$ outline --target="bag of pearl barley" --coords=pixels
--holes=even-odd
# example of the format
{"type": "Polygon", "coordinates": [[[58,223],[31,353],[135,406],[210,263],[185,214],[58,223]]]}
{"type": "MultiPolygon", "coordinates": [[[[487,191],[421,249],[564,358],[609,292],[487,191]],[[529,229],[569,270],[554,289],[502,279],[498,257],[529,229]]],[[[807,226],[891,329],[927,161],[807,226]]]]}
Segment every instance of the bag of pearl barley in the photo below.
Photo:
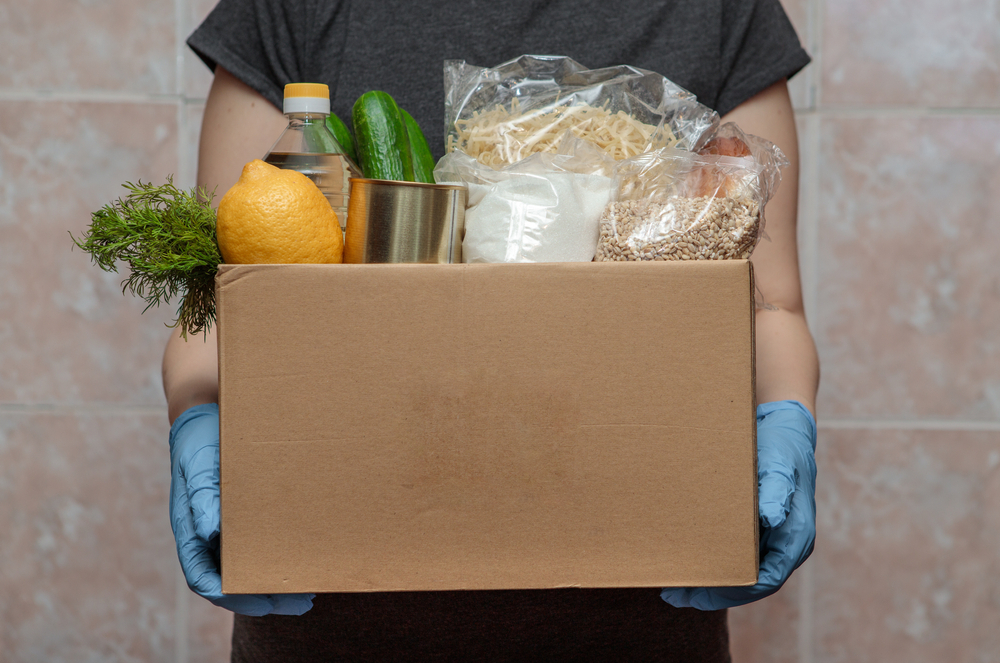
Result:
{"type": "Polygon", "coordinates": [[[613,180],[613,197],[602,213],[596,261],[727,259],[747,259],[763,234],[763,209],[780,182],[780,170],[789,163],[778,147],[762,138],[746,134],[733,123],[722,126],[698,152],[667,148],[647,152],[616,163],[613,180]]]}

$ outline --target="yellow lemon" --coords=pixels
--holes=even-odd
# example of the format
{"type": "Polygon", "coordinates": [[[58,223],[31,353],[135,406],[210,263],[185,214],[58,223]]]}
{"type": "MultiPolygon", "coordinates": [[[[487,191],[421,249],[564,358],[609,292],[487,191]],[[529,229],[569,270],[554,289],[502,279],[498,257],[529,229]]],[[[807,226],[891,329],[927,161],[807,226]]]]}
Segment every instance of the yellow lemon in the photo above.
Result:
{"type": "Polygon", "coordinates": [[[343,237],[337,216],[320,190],[308,177],[296,171],[280,169],[261,160],[253,160],[245,165],[238,181],[221,199],[217,214],[217,239],[224,262],[234,264],[315,263],[341,263],[343,259],[343,237]]]}

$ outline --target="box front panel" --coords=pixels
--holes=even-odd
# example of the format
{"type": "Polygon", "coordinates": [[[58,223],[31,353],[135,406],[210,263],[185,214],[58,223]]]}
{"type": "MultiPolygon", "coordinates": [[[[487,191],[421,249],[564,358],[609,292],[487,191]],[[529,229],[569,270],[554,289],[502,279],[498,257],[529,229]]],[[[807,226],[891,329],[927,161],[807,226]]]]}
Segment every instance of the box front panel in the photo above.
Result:
{"type": "Polygon", "coordinates": [[[350,591],[747,584],[756,579],[752,316],[748,264],[402,265],[240,267],[220,275],[220,377],[222,418],[223,578],[226,592],[350,591]]]}

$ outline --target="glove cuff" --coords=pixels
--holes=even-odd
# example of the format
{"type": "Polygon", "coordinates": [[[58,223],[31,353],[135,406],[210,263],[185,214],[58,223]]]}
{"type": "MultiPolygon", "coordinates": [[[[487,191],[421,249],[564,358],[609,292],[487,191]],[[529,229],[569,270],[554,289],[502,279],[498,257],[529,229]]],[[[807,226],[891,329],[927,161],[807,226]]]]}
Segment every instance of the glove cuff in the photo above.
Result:
{"type": "Polygon", "coordinates": [[[815,418],[809,410],[801,402],[794,400],[785,400],[761,404],[757,406],[756,415],[758,423],[769,415],[775,412],[784,410],[797,412],[803,416],[808,428],[808,433],[814,450],[815,450],[817,434],[817,426],[815,418]]]}
{"type": "Polygon", "coordinates": [[[191,407],[178,416],[171,426],[169,436],[171,445],[181,428],[191,421],[204,416],[213,416],[218,417],[219,412],[217,403],[209,403],[191,407]]]}

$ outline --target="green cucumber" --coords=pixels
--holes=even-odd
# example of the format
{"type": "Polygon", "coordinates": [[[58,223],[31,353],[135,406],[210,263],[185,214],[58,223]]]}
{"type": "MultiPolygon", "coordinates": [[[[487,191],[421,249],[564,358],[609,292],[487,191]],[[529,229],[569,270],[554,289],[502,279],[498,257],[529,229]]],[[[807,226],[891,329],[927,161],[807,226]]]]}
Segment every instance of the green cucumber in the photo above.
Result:
{"type": "Polygon", "coordinates": [[[359,164],[366,178],[403,181],[414,181],[412,157],[409,140],[401,111],[390,95],[380,91],[369,91],[357,99],[352,110],[352,120],[355,136],[357,154],[360,160],[359,164]]]}
{"type": "Polygon", "coordinates": [[[309,152],[328,153],[335,153],[341,151],[341,149],[338,142],[323,122],[316,119],[307,119],[303,124],[302,128],[304,141],[304,149],[309,152]]]}
{"type": "Polygon", "coordinates": [[[412,155],[415,182],[434,183],[433,171],[435,163],[427,141],[418,124],[405,109],[401,109],[408,136],[412,155]]]}
{"type": "Polygon", "coordinates": [[[358,163],[354,139],[350,131],[344,122],[335,114],[331,112],[326,119],[326,124],[347,156],[356,164],[358,163]]]}

